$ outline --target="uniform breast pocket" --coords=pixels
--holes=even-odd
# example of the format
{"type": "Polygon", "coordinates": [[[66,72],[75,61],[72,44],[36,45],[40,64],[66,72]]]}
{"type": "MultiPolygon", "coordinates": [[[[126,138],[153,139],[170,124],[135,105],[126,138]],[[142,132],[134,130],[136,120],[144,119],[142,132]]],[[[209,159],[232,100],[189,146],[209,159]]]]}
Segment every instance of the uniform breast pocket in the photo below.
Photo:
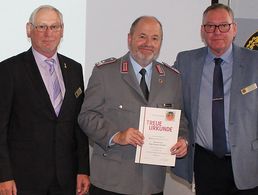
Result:
{"type": "Polygon", "coordinates": [[[117,125],[118,125],[119,130],[124,130],[131,127],[134,128],[138,128],[138,124],[140,109],[140,105],[137,105],[129,102],[123,103],[115,103],[109,106],[106,111],[107,112],[106,116],[107,116],[117,125]]]}

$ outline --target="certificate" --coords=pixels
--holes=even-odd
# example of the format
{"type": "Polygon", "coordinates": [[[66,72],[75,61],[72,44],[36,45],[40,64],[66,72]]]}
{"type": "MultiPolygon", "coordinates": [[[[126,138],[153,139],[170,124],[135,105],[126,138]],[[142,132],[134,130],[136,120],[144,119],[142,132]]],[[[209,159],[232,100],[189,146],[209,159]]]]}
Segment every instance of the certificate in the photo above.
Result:
{"type": "Polygon", "coordinates": [[[144,144],[141,146],[137,146],[136,150],[135,163],[149,164],[154,165],[171,166],[175,166],[176,155],[171,155],[170,148],[177,142],[178,136],[179,126],[180,120],[181,110],[161,108],[141,107],[139,126],[139,130],[144,136],[144,144]]]}

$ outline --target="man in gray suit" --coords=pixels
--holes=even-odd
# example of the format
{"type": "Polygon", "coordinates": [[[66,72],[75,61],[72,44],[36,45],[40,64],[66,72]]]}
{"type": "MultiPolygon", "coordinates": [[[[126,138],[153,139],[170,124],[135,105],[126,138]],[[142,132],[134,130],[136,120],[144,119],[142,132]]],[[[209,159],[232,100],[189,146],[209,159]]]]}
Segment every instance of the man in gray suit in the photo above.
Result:
{"type": "Polygon", "coordinates": [[[258,53],[232,44],[237,32],[237,27],[234,21],[233,11],[227,6],[220,4],[213,4],[204,11],[201,29],[202,37],[208,47],[178,53],[175,66],[181,72],[182,78],[184,104],[187,120],[188,118],[191,131],[191,151],[189,155],[192,159],[189,167],[189,179],[192,179],[192,170],[194,169],[196,188],[196,195],[229,195],[233,194],[250,195],[258,195],[258,189],[258,105],[257,107],[258,97],[257,85],[258,79],[258,53]],[[216,87],[223,91],[220,97],[215,96],[217,92],[216,87]],[[220,86],[216,81],[221,80],[220,86]]]}
{"type": "MultiPolygon", "coordinates": [[[[160,63],[156,61],[160,50],[163,35],[161,23],[156,18],[148,16],[139,17],[132,25],[128,37],[128,44],[130,52],[118,59],[112,58],[108,59],[96,64],[86,90],[84,102],[79,117],[79,123],[84,132],[94,141],[94,145],[91,164],[91,183],[90,194],[95,195],[99,194],[104,195],[130,194],[137,195],[163,194],[164,183],[166,172],[166,167],[162,166],[139,164],[135,164],[135,154],[137,145],[142,145],[144,141],[144,137],[138,130],[140,111],[141,106],[182,109],[182,93],[180,76],[177,71],[166,65],[160,63]],[[140,79],[144,79],[147,85],[146,94],[143,93],[140,86],[140,79]],[[143,69],[147,72],[143,78],[139,71],[143,69]]],[[[183,113],[181,119],[178,142],[173,146],[171,144],[171,153],[181,158],[187,154],[187,140],[188,138],[187,123],[183,113]]]]}

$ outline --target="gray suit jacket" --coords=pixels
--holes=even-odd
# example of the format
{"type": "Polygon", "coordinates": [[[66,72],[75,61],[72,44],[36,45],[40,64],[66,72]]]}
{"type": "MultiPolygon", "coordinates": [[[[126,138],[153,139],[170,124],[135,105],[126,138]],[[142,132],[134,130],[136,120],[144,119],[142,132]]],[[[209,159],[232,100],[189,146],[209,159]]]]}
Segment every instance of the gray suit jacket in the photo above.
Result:
{"type": "MultiPolygon", "coordinates": [[[[258,90],[256,89],[244,94],[240,91],[243,89],[252,84],[258,84],[258,52],[249,50],[233,45],[233,64],[232,81],[230,101],[229,126],[229,138],[231,149],[233,172],[236,185],[240,189],[246,189],[258,186],[258,90]]],[[[185,113],[188,120],[191,134],[190,139],[193,144],[197,126],[198,108],[201,79],[202,72],[205,58],[207,54],[207,47],[179,53],[174,66],[181,72],[183,90],[185,113]]],[[[190,151],[188,165],[188,171],[189,181],[192,177],[193,168],[193,157],[194,145],[192,145],[192,151],[190,151]]]]}
{"type": "MultiPolygon", "coordinates": [[[[155,61],[153,64],[153,70],[151,82],[151,86],[148,103],[144,98],[129,58],[129,53],[121,58],[109,63],[95,67],[86,90],[84,102],[79,117],[79,123],[84,132],[95,142],[94,146],[91,164],[91,180],[93,184],[102,189],[124,194],[151,194],[163,191],[165,178],[166,168],[162,166],[158,166],[137,164],[134,162],[136,148],[131,145],[122,146],[117,144],[109,146],[110,139],[115,133],[125,130],[130,127],[138,129],[140,110],[140,106],[161,107],[165,105],[171,105],[172,108],[178,109],[182,109],[182,100],[181,81],[178,73],[166,66],[155,61]]],[[[179,135],[188,138],[187,123],[183,114],[181,118],[180,131],[179,135]]]]}

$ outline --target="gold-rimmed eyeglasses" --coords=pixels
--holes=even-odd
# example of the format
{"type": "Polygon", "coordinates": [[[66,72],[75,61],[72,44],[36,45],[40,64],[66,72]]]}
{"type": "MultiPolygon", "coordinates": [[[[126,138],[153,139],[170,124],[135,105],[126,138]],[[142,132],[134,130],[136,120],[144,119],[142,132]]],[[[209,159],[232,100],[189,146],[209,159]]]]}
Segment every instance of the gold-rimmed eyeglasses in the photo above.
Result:
{"type": "Polygon", "coordinates": [[[48,29],[54,32],[56,32],[60,31],[63,27],[63,25],[58,24],[50,25],[50,26],[43,24],[35,25],[31,23],[30,23],[33,27],[34,28],[38,31],[40,32],[44,32],[48,30],[48,29]]]}

